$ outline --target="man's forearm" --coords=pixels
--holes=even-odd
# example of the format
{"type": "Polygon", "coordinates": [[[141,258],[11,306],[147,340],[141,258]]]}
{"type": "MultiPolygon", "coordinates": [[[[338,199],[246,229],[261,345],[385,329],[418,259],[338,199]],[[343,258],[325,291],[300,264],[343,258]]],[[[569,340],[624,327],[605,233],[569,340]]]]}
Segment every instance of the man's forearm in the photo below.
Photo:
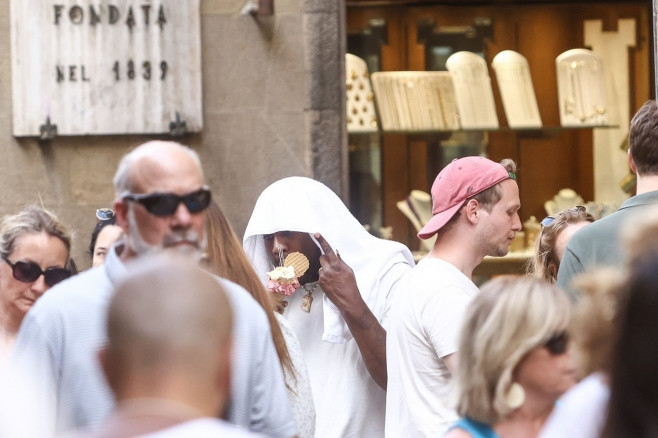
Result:
{"type": "Polygon", "coordinates": [[[342,314],[358,346],[367,369],[374,381],[385,390],[387,386],[386,343],[386,332],[374,315],[362,300],[360,300],[360,305],[352,306],[347,309],[341,309],[342,314]]]}

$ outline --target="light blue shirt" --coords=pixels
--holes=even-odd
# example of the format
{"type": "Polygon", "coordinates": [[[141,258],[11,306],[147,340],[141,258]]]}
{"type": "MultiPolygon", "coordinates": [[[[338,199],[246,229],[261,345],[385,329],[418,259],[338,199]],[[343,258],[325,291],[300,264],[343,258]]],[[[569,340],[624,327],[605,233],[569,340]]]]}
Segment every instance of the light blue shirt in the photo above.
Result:
{"type": "MultiPolygon", "coordinates": [[[[43,409],[51,414],[36,421],[48,421],[52,430],[65,431],[75,428],[93,428],[101,425],[114,408],[114,399],[102,373],[97,354],[106,342],[106,315],[114,287],[126,272],[126,268],[117,254],[118,245],[109,250],[105,265],[81,273],[55,286],[40,299],[27,314],[20,329],[15,348],[13,363],[29,374],[35,386],[43,390],[37,403],[44,403],[43,409]]],[[[267,318],[263,310],[243,288],[225,279],[219,279],[231,303],[233,312],[233,344],[231,394],[228,416],[230,422],[269,436],[278,437],[289,437],[296,434],[296,428],[288,400],[279,359],[273,344],[267,318]]]]}

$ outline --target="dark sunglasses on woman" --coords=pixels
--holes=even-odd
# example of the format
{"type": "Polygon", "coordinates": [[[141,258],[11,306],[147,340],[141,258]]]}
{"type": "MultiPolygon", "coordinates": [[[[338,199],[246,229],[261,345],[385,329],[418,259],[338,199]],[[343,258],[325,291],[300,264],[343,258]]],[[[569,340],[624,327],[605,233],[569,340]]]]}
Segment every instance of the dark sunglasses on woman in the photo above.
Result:
{"type": "Polygon", "coordinates": [[[37,280],[43,274],[45,282],[48,286],[52,286],[70,277],[72,273],[68,270],[63,268],[49,267],[44,271],[36,263],[23,261],[11,262],[8,258],[4,257],[3,258],[12,269],[13,277],[17,280],[26,283],[31,283],[37,280]]]}
{"type": "Polygon", "coordinates": [[[550,354],[555,355],[559,355],[563,354],[567,351],[569,343],[569,336],[566,331],[562,331],[553,335],[543,346],[548,350],[550,354]]]}

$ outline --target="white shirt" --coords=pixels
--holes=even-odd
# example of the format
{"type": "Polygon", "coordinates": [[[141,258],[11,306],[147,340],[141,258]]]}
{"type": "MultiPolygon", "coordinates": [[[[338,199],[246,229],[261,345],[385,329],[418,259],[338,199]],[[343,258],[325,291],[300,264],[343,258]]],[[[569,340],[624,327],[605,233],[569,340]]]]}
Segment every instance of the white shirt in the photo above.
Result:
{"type": "Polygon", "coordinates": [[[610,391],[608,386],[605,382],[602,374],[594,373],[584,379],[564,394],[552,412],[538,438],[561,438],[571,436],[581,438],[598,438],[605,422],[610,391]]]}
{"type": "MultiPolygon", "coordinates": [[[[316,409],[316,438],[349,438],[382,437],[384,433],[384,421],[386,402],[386,392],[377,385],[369,374],[355,340],[351,339],[343,343],[332,343],[321,340],[324,328],[323,319],[324,306],[322,304],[324,294],[318,285],[313,291],[313,300],[310,314],[301,309],[302,299],[306,292],[303,287],[298,289],[294,295],[286,298],[288,304],[284,312],[284,316],[296,334],[304,354],[316,409]]],[[[383,282],[390,284],[399,278],[409,268],[405,265],[399,265],[382,278],[383,282]]],[[[386,315],[381,318],[385,323],[386,315]]],[[[306,286],[313,286],[318,283],[314,283],[306,286]]]]}
{"type": "Polygon", "coordinates": [[[457,351],[459,333],[467,306],[478,290],[474,283],[453,265],[436,258],[424,258],[395,285],[395,297],[387,339],[387,369],[388,373],[386,427],[386,437],[441,437],[458,417],[449,400],[452,389],[452,377],[442,358],[457,351]]]}
{"type": "MultiPolygon", "coordinates": [[[[42,415],[39,420],[50,430],[65,432],[73,428],[94,428],[100,426],[110,414],[114,406],[113,396],[104,378],[96,353],[106,342],[106,313],[116,284],[126,274],[127,266],[119,258],[115,245],[109,253],[104,265],[86,271],[58,284],[43,295],[28,312],[21,326],[15,347],[13,364],[24,370],[41,392],[34,404],[51,415],[42,415]]],[[[267,318],[263,310],[243,288],[227,280],[218,278],[232,306],[233,316],[232,338],[233,342],[231,396],[227,417],[231,422],[273,436],[283,438],[295,435],[296,431],[286,392],[279,360],[271,338],[267,318]]]]}
{"type": "Polygon", "coordinates": [[[191,420],[172,427],[148,434],[142,435],[136,438],[173,438],[204,437],[239,438],[264,438],[265,436],[247,431],[236,426],[215,418],[198,418],[200,419],[191,420]]]}

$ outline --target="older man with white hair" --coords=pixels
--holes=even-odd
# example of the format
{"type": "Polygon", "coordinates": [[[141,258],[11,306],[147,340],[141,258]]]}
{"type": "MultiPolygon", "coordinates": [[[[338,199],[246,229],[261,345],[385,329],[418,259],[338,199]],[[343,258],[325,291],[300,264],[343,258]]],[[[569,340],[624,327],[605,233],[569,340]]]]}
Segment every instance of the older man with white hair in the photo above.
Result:
{"type": "MultiPolygon", "coordinates": [[[[204,221],[211,194],[205,183],[198,156],[194,151],[178,143],[155,141],[143,144],[123,157],[114,180],[116,197],[114,204],[117,222],[124,230],[124,240],[112,247],[103,266],[80,274],[50,290],[27,315],[17,338],[15,364],[26,369],[43,391],[42,401],[50,404],[52,415],[39,421],[48,421],[57,432],[73,428],[94,428],[101,424],[113,410],[114,400],[98,364],[97,353],[106,343],[105,320],[107,309],[115,287],[130,267],[129,261],[158,252],[172,252],[199,259],[205,246],[204,221]]],[[[220,278],[234,311],[231,395],[226,418],[231,422],[257,432],[276,437],[292,437],[296,432],[285,389],[281,368],[271,339],[267,319],[262,308],[241,287],[220,278]]]]}

